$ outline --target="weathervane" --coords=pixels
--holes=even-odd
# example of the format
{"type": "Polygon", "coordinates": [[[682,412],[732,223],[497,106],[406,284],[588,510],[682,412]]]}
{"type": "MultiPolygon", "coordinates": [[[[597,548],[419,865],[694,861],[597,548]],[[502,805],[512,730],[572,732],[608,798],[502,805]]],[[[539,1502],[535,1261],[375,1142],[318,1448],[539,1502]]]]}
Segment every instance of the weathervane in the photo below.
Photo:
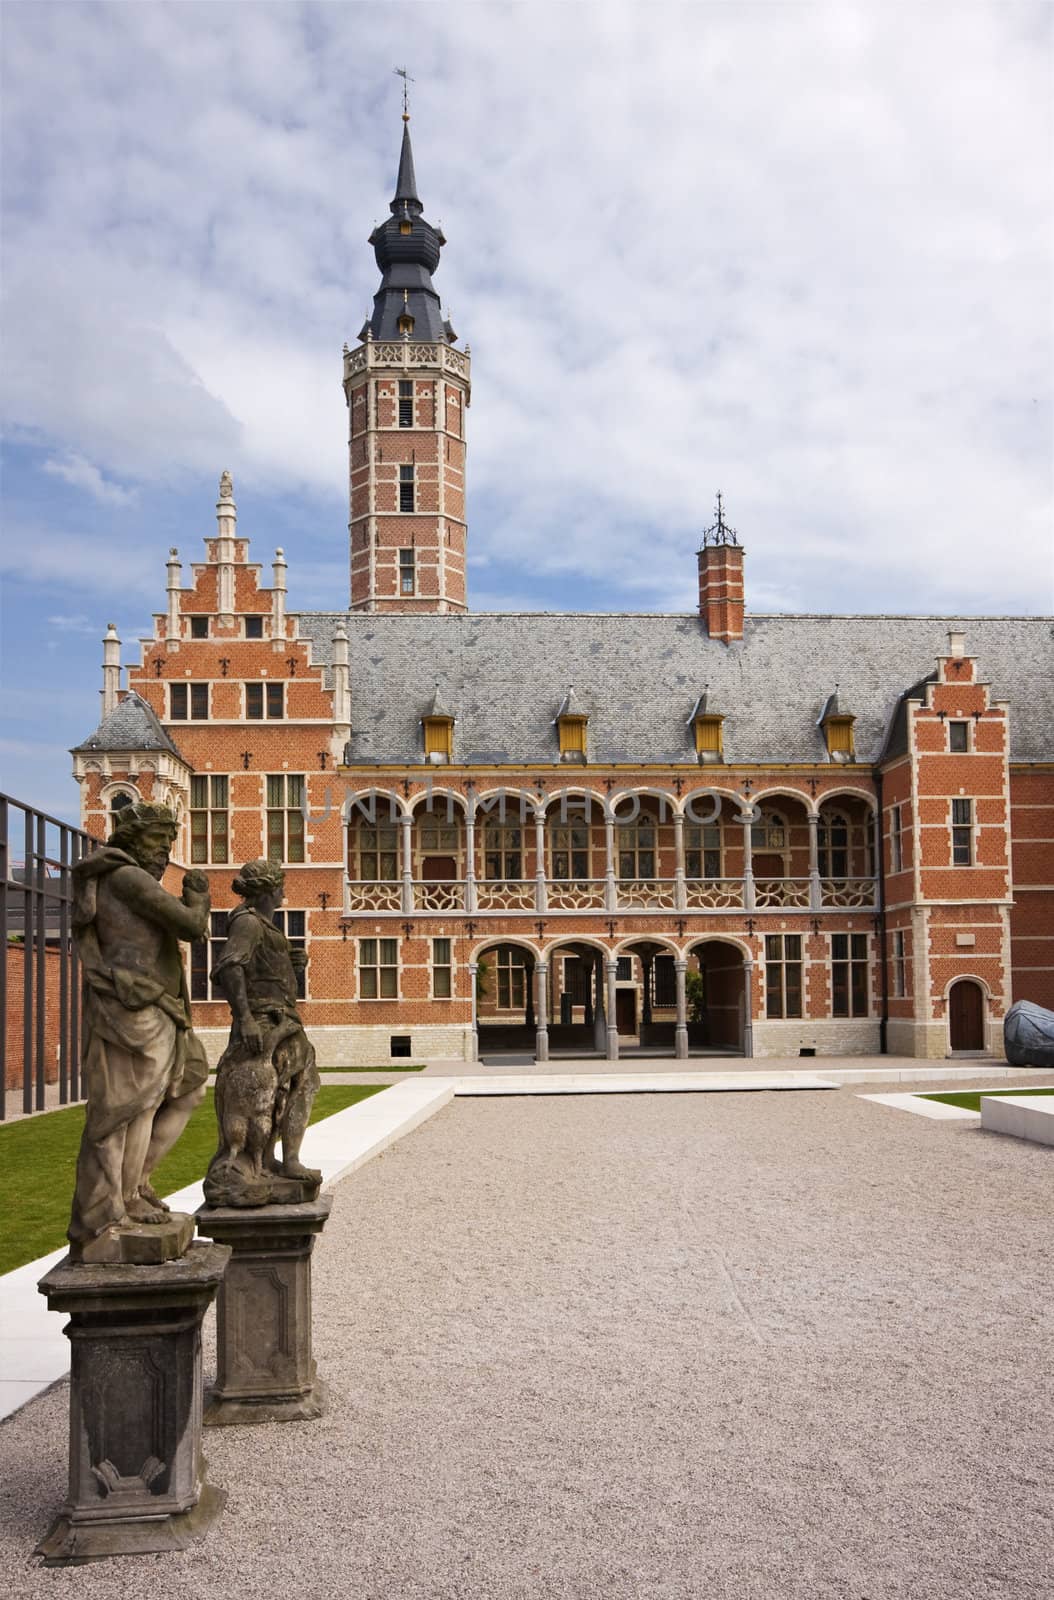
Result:
{"type": "Polygon", "coordinates": [[[403,68],[395,68],[394,74],[400,76],[403,80],[403,118],[404,122],[409,122],[408,95],[408,87],[409,83],[415,81],[409,74],[407,69],[403,68]]]}

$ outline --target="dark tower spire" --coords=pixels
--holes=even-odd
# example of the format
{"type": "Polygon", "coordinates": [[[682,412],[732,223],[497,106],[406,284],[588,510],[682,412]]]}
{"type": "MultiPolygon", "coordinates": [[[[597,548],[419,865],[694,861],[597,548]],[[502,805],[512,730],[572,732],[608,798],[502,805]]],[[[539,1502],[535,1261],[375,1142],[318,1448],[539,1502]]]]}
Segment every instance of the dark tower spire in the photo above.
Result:
{"type": "Polygon", "coordinates": [[[382,276],[372,314],[359,337],[365,337],[367,329],[374,340],[393,340],[405,335],[415,342],[454,342],[456,337],[450,324],[443,320],[439,297],[430,277],[438,266],[441,247],[446,242],[441,230],[425,220],[417,188],[408,116],[404,110],[402,140],[395,195],[390,204],[391,217],[374,229],[369,238],[382,276]]]}

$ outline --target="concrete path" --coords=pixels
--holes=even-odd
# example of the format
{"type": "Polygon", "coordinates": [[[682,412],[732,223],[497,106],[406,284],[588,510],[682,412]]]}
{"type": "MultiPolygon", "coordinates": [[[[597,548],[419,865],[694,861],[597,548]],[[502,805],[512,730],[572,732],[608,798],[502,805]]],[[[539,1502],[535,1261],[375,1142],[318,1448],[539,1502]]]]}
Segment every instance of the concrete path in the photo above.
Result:
{"type": "Polygon", "coordinates": [[[1050,1373],[1054,1367],[1050,1264],[1054,1250],[1049,1150],[956,1122],[898,1116],[846,1089],[834,1092],[461,1098],[340,1183],[315,1260],[315,1349],[331,1398],[318,1424],[221,1429],[206,1438],[211,1477],[231,1494],[222,1523],[199,1544],[170,1557],[42,1572],[28,1554],[65,1492],[68,1392],[60,1385],[4,1423],[0,1562],[19,1600],[108,1600],[127,1591],[160,1600],[353,1593],[365,1600],[1037,1600],[1048,1597],[1053,1513],[1050,1373]]]}

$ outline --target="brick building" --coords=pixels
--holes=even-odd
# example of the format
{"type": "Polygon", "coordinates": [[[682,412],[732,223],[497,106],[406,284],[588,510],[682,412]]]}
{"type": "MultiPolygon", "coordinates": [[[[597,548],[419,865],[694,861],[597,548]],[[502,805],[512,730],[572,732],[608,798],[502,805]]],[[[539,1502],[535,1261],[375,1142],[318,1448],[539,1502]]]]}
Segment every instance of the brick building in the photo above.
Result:
{"type": "Polygon", "coordinates": [[[744,610],[744,550],[719,511],[698,552],[699,610],[688,615],[476,614],[467,611],[465,451],[471,368],[431,283],[445,239],[423,216],[406,124],[391,215],[371,236],[382,278],[372,314],[343,361],[349,424],[349,607],[323,613],[288,612],[283,551],[278,550],[267,585],[239,528],[231,479],[222,475],[215,530],[187,581],[175,549],[167,562],[167,604],[122,688],[119,641],[111,626],[104,642],[102,721],[73,753],[85,828],[103,835],[113,811],[137,796],[168,801],[181,817],[181,861],[203,867],[213,880],[212,944],[195,949],[191,977],[199,1024],[218,1052],[228,1012],[210,993],[208,972],[232,905],[231,866],[265,852],[286,863],[285,931],[308,948],[303,1012],[323,1062],[383,1062],[402,1054],[471,1058],[476,1050],[696,1054],[999,1052],[1004,1011],[1018,997],[1054,1007],[1054,699],[1049,618],[756,615],[744,610]]]}

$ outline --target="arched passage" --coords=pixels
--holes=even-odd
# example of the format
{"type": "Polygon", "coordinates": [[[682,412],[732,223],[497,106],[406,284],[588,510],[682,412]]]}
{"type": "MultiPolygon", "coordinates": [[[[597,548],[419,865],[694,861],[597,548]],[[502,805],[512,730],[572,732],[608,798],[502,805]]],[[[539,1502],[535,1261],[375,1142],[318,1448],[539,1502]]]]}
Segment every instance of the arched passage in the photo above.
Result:
{"type": "Polygon", "coordinates": [[[534,1054],[536,1021],[535,1002],[535,951],[528,944],[514,940],[500,940],[483,945],[473,955],[476,966],[476,1016],[479,1058],[484,1060],[506,1055],[534,1054]]]}
{"type": "Polygon", "coordinates": [[[749,1001],[743,950],[739,945],[722,939],[711,939],[696,944],[690,951],[688,982],[688,1023],[689,1045],[709,1053],[745,1054],[747,1013],[749,1001]]]}

